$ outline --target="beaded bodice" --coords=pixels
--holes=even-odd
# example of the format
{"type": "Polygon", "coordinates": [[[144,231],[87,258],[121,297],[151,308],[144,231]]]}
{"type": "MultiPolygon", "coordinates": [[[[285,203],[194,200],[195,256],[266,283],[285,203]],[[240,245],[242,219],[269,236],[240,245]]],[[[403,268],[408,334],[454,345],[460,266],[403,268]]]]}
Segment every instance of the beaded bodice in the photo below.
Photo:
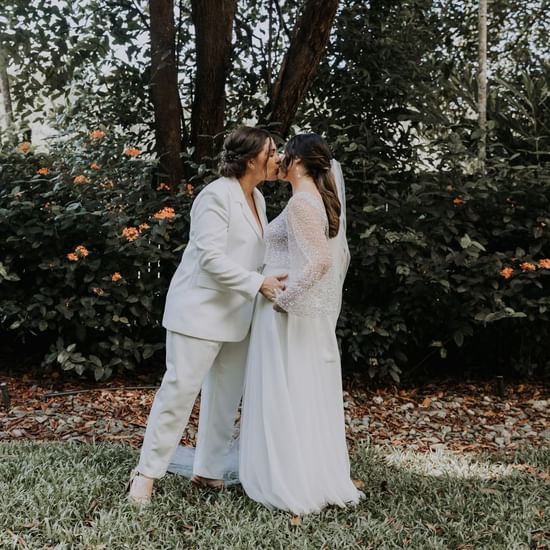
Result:
{"type": "Polygon", "coordinates": [[[321,199],[308,192],[301,192],[294,194],[281,214],[270,223],[265,232],[266,248],[265,265],[271,271],[288,272],[287,289],[278,295],[276,302],[280,307],[289,313],[301,316],[317,316],[334,312],[339,306],[338,288],[334,279],[328,236],[328,222],[325,209],[321,199]]]}

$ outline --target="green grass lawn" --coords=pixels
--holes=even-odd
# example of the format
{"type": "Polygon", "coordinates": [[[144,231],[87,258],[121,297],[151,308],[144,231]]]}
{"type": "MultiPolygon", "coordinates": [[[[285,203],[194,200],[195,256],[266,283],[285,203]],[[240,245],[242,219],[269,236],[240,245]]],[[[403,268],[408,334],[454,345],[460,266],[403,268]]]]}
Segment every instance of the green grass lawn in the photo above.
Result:
{"type": "Polygon", "coordinates": [[[385,448],[362,447],[353,457],[353,477],[364,481],[366,497],[358,507],[346,509],[331,507],[318,514],[303,517],[300,526],[290,525],[291,515],[281,511],[270,511],[249,500],[239,486],[218,494],[195,491],[185,478],[169,475],[159,482],[154,505],[140,513],[126,502],[124,493],[127,476],[137,459],[136,451],[126,446],[42,443],[1,443],[0,448],[0,548],[113,549],[175,549],[179,548],[216,549],[401,549],[550,549],[550,488],[547,475],[550,469],[550,448],[541,449],[527,448],[512,455],[461,455],[440,451],[425,455],[385,448]]]}

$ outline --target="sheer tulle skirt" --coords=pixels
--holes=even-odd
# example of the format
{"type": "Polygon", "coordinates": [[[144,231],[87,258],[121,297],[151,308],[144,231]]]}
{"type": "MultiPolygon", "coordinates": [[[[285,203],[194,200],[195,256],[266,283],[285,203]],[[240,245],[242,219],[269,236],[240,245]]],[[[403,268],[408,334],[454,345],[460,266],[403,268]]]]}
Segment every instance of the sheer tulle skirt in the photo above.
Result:
{"type": "Polygon", "coordinates": [[[275,312],[268,301],[262,298],[257,303],[252,328],[241,418],[239,472],[239,478],[247,494],[253,499],[267,506],[288,510],[300,514],[318,511],[328,504],[344,505],[357,502],[362,495],[351,482],[349,460],[345,437],[340,360],[333,322],[329,317],[305,318],[275,312]]]}

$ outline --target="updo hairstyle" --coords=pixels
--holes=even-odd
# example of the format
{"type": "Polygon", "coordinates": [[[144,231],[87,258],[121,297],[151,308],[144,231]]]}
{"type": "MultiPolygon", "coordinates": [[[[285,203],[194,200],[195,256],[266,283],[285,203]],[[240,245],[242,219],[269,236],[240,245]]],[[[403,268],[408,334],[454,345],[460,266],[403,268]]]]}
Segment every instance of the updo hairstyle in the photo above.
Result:
{"type": "Polygon", "coordinates": [[[243,126],[233,131],[225,138],[218,168],[220,176],[240,178],[246,173],[248,160],[255,158],[263,149],[267,140],[273,139],[271,135],[266,129],[243,126]]]}

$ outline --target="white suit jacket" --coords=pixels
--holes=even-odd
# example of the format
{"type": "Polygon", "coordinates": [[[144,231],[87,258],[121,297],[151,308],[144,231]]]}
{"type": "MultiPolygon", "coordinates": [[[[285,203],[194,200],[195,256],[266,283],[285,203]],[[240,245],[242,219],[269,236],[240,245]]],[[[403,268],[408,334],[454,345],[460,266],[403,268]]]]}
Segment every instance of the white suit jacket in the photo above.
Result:
{"type": "MultiPolygon", "coordinates": [[[[245,338],[250,328],[255,298],[263,282],[262,270],[265,248],[261,231],[248,205],[243,191],[237,179],[221,177],[205,187],[195,200],[191,210],[190,236],[181,261],[171,281],[167,296],[162,326],[169,330],[197,338],[218,341],[240,341],[245,338]]],[[[255,188],[253,196],[263,229],[267,224],[265,201],[261,193],[255,188]]]]}

